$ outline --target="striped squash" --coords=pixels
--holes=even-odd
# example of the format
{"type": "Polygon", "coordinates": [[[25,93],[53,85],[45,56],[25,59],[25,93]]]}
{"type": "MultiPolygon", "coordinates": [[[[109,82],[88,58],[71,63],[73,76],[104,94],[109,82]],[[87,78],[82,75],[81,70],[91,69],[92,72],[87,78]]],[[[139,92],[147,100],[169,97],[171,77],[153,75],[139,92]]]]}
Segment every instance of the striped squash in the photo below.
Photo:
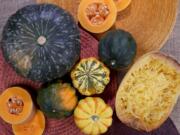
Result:
{"type": "Polygon", "coordinates": [[[107,105],[101,98],[97,97],[87,97],[87,98],[80,100],[80,101],[74,112],[74,114],[75,124],[76,124],[78,128],[80,128],[83,133],[88,134],[97,135],[105,133],[108,129],[109,125],[110,127],[112,123],[112,119],[113,111],[110,106],[107,105]]]}
{"type": "Polygon", "coordinates": [[[91,96],[89,95],[99,94],[103,92],[106,86],[109,82],[110,80],[110,76],[109,78],[110,73],[109,69],[102,63],[95,58],[91,57],[91,58],[82,59],[75,67],[72,71],[71,73],[71,77],[73,82],[74,87],[77,88],[82,95],[91,96]]]}

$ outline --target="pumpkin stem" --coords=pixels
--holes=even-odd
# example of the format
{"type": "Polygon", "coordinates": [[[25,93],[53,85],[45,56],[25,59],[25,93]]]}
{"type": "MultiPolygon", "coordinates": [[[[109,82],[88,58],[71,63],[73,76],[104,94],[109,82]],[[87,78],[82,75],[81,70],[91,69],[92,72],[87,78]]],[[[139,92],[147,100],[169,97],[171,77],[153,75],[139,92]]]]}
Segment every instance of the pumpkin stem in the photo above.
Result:
{"type": "Polygon", "coordinates": [[[111,65],[113,68],[116,64],[116,60],[111,60],[111,65]]]}
{"type": "Polygon", "coordinates": [[[38,44],[43,45],[46,43],[46,37],[42,36],[40,36],[37,40],[38,44]]]}
{"type": "Polygon", "coordinates": [[[92,115],[91,118],[94,122],[98,121],[99,119],[100,118],[96,115],[92,115]]]}

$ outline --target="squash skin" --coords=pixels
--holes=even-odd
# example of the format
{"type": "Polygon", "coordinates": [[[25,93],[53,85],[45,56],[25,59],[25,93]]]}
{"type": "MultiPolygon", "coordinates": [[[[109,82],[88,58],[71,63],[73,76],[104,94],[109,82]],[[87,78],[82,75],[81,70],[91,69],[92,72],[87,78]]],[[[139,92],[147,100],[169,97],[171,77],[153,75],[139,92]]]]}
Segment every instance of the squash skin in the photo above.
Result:
{"type": "Polygon", "coordinates": [[[110,79],[110,72],[108,68],[101,62],[95,58],[94,57],[90,57],[90,58],[81,59],[81,60],[74,68],[71,72],[71,76],[74,87],[83,95],[90,96],[96,94],[100,94],[104,91],[107,84],[109,83],[110,79]]]}
{"type": "Polygon", "coordinates": [[[117,16],[117,9],[115,4],[113,0],[82,0],[79,5],[78,12],[78,19],[82,27],[88,31],[92,33],[102,33],[106,31],[112,27],[116,20],[117,16]],[[101,3],[105,4],[109,7],[110,13],[109,15],[103,24],[99,25],[92,25],[90,21],[88,19],[85,13],[85,11],[88,6],[89,5],[93,3],[101,3]]]}
{"type": "Polygon", "coordinates": [[[116,0],[115,2],[117,9],[118,12],[125,10],[130,4],[132,0],[116,0]]]}
{"type": "Polygon", "coordinates": [[[99,45],[98,54],[100,58],[108,67],[112,69],[119,70],[125,68],[127,68],[133,61],[136,55],[137,48],[136,43],[136,42],[130,33],[127,32],[119,29],[120,30],[113,30],[108,32],[100,41],[99,45]]]}
{"type": "Polygon", "coordinates": [[[19,10],[14,14],[10,17],[7,23],[4,28],[2,38],[2,46],[3,54],[6,60],[15,70],[19,74],[27,78],[35,81],[46,82],[59,78],[63,76],[68,72],[69,72],[79,58],[80,54],[80,33],[78,27],[73,18],[69,13],[62,9],[54,5],[48,4],[36,4],[27,6],[19,10]],[[37,40],[41,36],[43,36],[47,39],[43,45],[39,44],[37,40]]]}
{"type": "Polygon", "coordinates": [[[37,110],[36,113],[33,118],[29,121],[23,124],[13,125],[12,126],[13,131],[14,135],[30,135],[34,134],[37,135],[42,135],[45,129],[45,118],[43,113],[39,110],[37,110]]]}
{"type": "Polygon", "coordinates": [[[35,114],[36,110],[31,97],[29,93],[24,89],[19,87],[11,87],[7,89],[0,95],[0,107],[1,105],[0,114],[1,118],[5,121],[10,124],[21,124],[25,123],[33,118],[35,114]],[[7,109],[7,102],[9,98],[13,97],[16,96],[22,100],[24,105],[23,107],[23,111],[19,114],[18,115],[10,114],[8,110],[7,109]]]}
{"type": "Polygon", "coordinates": [[[70,84],[65,83],[63,84],[58,82],[58,83],[51,84],[47,87],[40,90],[38,92],[37,102],[41,109],[47,117],[51,118],[60,119],[65,118],[71,115],[73,110],[76,106],[78,99],[75,93],[75,89],[74,88],[70,86],[70,84]]]}
{"type": "Polygon", "coordinates": [[[80,130],[85,134],[90,135],[90,134],[95,135],[97,135],[105,133],[112,124],[112,119],[113,111],[110,106],[105,103],[104,100],[98,97],[87,97],[87,98],[80,100],[75,110],[74,111],[74,119],[75,123],[80,130]]]}

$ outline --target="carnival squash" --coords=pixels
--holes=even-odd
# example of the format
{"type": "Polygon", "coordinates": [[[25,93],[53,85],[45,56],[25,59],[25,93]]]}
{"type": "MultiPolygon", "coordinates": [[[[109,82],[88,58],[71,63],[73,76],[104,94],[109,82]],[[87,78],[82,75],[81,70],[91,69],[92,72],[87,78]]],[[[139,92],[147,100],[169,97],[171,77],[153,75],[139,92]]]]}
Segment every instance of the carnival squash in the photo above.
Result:
{"type": "Polygon", "coordinates": [[[54,5],[48,4],[37,4],[35,5],[30,5],[18,10],[17,12],[10,17],[5,26],[3,31],[2,40],[2,48],[4,56],[7,62],[11,64],[14,69],[21,75],[32,80],[43,82],[47,82],[57,78],[61,77],[71,70],[71,69],[75,63],[79,58],[80,52],[80,37],[78,27],[73,18],[69,13],[62,9],[54,5]]]}
{"type": "Polygon", "coordinates": [[[99,53],[98,53],[100,58],[109,68],[118,70],[121,69],[128,67],[133,61],[135,57],[137,48],[136,45],[136,43],[132,35],[129,33],[125,31],[118,29],[119,30],[114,30],[110,31],[100,40],[99,47],[99,53]]]}
{"type": "Polygon", "coordinates": [[[119,12],[125,9],[130,5],[131,1],[132,0],[114,0],[114,1],[116,5],[118,13],[119,12]]]}
{"type": "Polygon", "coordinates": [[[86,58],[81,60],[75,67],[71,72],[71,76],[73,83],[74,87],[77,88],[82,95],[91,96],[89,95],[99,94],[103,92],[107,84],[109,83],[110,79],[110,72],[108,68],[106,68],[104,64],[99,61],[95,58],[91,57],[92,58],[86,58]]]}
{"type": "Polygon", "coordinates": [[[49,86],[40,90],[39,90],[38,94],[37,101],[40,107],[40,108],[44,113],[47,117],[52,118],[56,118],[58,119],[67,117],[71,115],[72,113],[72,112],[76,106],[78,99],[75,92],[76,92],[74,88],[69,85],[71,84],[57,82],[57,83],[50,84],[49,86]]]}
{"type": "Polygon", "coordinates": [[[80,101],[77,106],[74,112],[74,117],[75,123],[80,129],[83,133],[90,135],[97,135],[102,134],[106,132],[109,126],[111,126],[112,122],[112,119],[113,111],[110,106],[107,105],[101,98],[97,97],[87,97],[87,98],[80,100],[80,101]]]}
{"type": "Polygon", "coordinates": [[[0,115],[5,122],[12,124],[19,124],[24,123],[30,120],[34,116],[35,112],[35,108],[32,101],[30,94],[24,89],[19,87],[13,87],[6,89],[0,96],[0,115]]]}
{"type": "Polygon", "coordinates": [[[116,96],[116,100],[115,105],[118,118],[124,123],[133,128],[140,130],[148,131],[148,132],[153,130],[157,128],[167,119],[171,112],[180,94],[180,64],[168,56],[158,52],[153,52],[148,54],[147,54],[141,58],[134,64],[125,77],[120,85],[116,96]]]}
{"type": "Polygon", "coordinates": [[[89,31],[93,33],[101,33],[107,31],[108,29],[112,27],[115,22],[117,15],[117,9],[115,3],[114,4],[113,0],[82,0],[80,3],[78,10],[78,19],[83,28],[84,28],[89,31]]]}
{"type": "Polygon", "coordinates": [[[38,109],[34,117],[29,121],[23,124],[13,125],[12,126],[13,131],[14,135],[42,135],[45,128],[45,118],[43,113],[39,110],[38,109]]]}

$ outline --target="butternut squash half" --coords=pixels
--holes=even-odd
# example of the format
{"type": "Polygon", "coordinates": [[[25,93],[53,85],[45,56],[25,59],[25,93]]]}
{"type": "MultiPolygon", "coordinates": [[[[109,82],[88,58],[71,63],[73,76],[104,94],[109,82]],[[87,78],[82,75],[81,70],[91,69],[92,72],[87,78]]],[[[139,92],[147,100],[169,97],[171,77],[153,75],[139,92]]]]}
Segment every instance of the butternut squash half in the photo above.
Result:
{"type": "Polygon", "coordinates": [[[6,89],[0,96],[0,107],[1,107],[0,111],[0,115],[4,121],[5,121],[10,124],[21,124],[26,122],[33,118],[33,117],[35,113],[35,109],[30,95],[25,89],[18,87],[13,87],[6,89]]]}
{"type": "Polygon", "coordinates": [[[117,9],[115,4],[113,0],[82,0],[79,6],[78,11],[78,19],[83,28],[84,28],[89,31],[93,33],[102,33],[106,31],[112,27],[116,20],[117,14],[117,9]]]}

